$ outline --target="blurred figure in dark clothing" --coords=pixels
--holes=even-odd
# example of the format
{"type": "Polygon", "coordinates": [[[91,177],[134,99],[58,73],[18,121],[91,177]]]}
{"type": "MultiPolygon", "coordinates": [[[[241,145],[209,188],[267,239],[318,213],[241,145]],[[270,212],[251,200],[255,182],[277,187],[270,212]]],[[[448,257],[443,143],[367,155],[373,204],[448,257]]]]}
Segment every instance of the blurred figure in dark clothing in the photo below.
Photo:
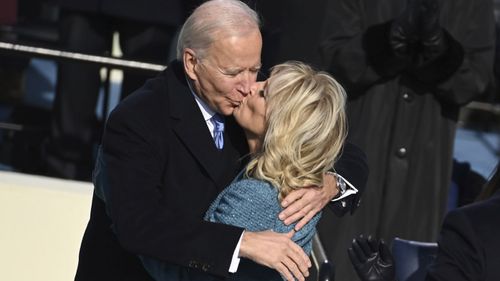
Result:
{"type": "Polygon", "coordinates": [[[0,87],[1,91],[0,96],[0,104],[7,104],[14,105],[21,102],[23,98],[24,92],[24,71],[29,62],[28,60],[15,58],[4,55],[0,55],[0,87]]]}
{"type": "MultiPolygon", "coordinates": [[[[113,32],[119,31],[120,45],[124,58],[141,61],[163,64],[168,64],[169,50],[177,28],[184,18],[184,10],[182,0],[156,0],[136,1],[111,0],[71,1],[59,1],[60,10],[60,44],[64,50],[100,55],[109,55],[111,51],[113,32]]],[[[61,62],[58,66],[57,86],[50,137],[44,148],[44,156],[49,175],[80,180],[89,180],[91,174],[93,145],[100,133],[98,129],[95,112],[101,80],[98,66],[71,62],[61,62]]],[[[121,94],[122,99],[142,85],[146,79],[155,75],[155,73],[132,73],[124,71],[121,94]]]]}
{"type": "MultiPolygon", "coordinates": [[[[20,60],[4,54],[0,54],[0,122],[3,122],[9,119],[14,105],[22,100],[24,89],[24,69],[27,63],[25,60],[20,60]]],[[[7,25],[14,25],[17,21],[17,0],[0,0],[0,26],[7,25]]],[[[5,41],[13,39],[11,35],[5,33],[0,29],[0,40],[5,41]]],[[[0,129],[0,145],[3,141],[4,131],[0,129]]],[[[3,145],[0,153],[3,154],[3,145]]]]}
{"type": "MultiPolygon", "coordinates": [[[[16,103],[22,100],[24,84],[23,82],[24,78],[24,70],[27,65],[28,60],[1,54],[0,57],[0,104],[5,104],[16,103]]],[[[0,0],[0,25],[15,25],[18,20],[18,5],[17,0],[0,0]]],[[[12,41],[16,39],[15,34],[9,34],[0,30],[0,40],[8,41],[12,41]]]]}
{"type": "Polygon", "coordinates": [[[466,162],[460,162],[454,159],[453,162],[452,177],[452,181],[457,185],[458,191],[457,206],[455,207],[460,207],[472,203],[477,197],[480,193],[482,188],[487,180],[481,175],[473,170],[472,169],[470,163],[466,162]]]}
{"type": "Polygon", "coordinates": [[[481,96],[491,87],[494,49],[494,21],[492,0],[468,1],[458,0],[365,0],[359,1],[333,0],[327,2],[324,29],[326,39],[321,46],[325,67],[345,86],[348,96],[349,140],[367,152],[370,174],[363,201],[354,216],[336,220],[328,226],[319,229],[321,233],[328,233],[330,239],[323,239],[327,252],[335,263],[339,280],[357,280],[345,253],[352,239],[361,233],[371,233],[390,242],[395,236],[410,240],[435,241],[446,206],[451,176],[452,158],[457,116],[460,106],[481,96]]]}
{"type": "Polygon", "coordinates": [[[317,68],[322,67],[319,49],[319,44],[321,40],[321,32],[317,32],[322,26],[326,0],[312,0],[308,1],[296,0],[275,0],[271,1],[259,0],[245,1],[258,12],[262,19],[262,29],[264,44],[262,54],[263,71],[268,71],[270,67],[284,62],[290,60],[296,60],[305,62],[317,68]]]}
{"type": "Polygon", "coordinates": [[[494,0],[494,4],[495,26],[496,41],[495,48],[495,54],[494,71],[496,84],[495,93],[493,98],[493,102],[498,103],[500,103],[500,0],[494,0]]]}
{"type": "MultiPolygon", "coordinates": [[[[495,172],[487,183],[475,202],[449,212],[444,219],[438,242],[438,252],[434,260],[427,268],[426,281],[464,281],[468,280],[495,281],[500,279],[500,254],[500,245],[498,237],[500,236],[500,226],[498,222],[500,210],[500,167],[498,163],[495,172]]],[[[395,281],[395,270],[398,266],[398,260],[394,260],[387,246],[381,241],[371,237],[367,239],[361,236],[353,239],[352,244],[353,248],[349,249],[349,256],[360,280],[365,281],[395,281]]],[[[409,279],[414,279],[412,274],[409,279]]]]}

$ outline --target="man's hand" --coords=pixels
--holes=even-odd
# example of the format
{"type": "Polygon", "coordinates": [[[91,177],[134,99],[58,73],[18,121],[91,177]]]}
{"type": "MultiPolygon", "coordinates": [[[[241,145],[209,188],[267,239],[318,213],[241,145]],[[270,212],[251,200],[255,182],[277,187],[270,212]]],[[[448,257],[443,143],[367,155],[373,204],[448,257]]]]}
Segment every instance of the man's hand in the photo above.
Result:
{"type": "Polygon", "coordinates": [[[296,232],[309,222],[313,216],[320,211],[335,197],[338,192],[336,184],[336,180],[334,176],[330,174],[325,174],[323,177],[323,187],[306,187],[293,191],[284,198],[281,203],[284,210],[279,215],[279,217],[287,226],[297,221],[299,221],[295,227],[296,232]]]}
{"type": "Polygon", "coordinates": [[[349,257],[359,277],[363,281],[390,281],[395,280],[395,267],[393,258],[388,247],[382,240],[378,241],[369,236],[368,239],[361,235],[357,238],[353,239],[352,247],[348,249],[349,257]]]}
{"type": "Polygon", "coordinates": [[[301,247],[294,243],[291,239],[295,232],[293,231],[284,234],[271,231],[255,232],[245,231],[243,235],[240,250],[240,257],[244,257],[252,260],[257,263],[274,269],[280,273],[286,280],[293,281],[296,279],[303,281],[309,274],[308,269],[311,265],[310,260],[301,247]]]}

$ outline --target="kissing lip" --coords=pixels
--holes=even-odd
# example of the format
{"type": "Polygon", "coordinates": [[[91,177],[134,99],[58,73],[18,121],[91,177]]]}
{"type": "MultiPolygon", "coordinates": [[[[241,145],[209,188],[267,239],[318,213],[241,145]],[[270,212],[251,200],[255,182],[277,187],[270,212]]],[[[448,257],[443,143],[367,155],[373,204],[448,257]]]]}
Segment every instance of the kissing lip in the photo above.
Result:
{"type": "Polygon", "coordinates": [[[240,107],[243,102],[245,99],[244,97],[242,100],[238,101],[230,101],[232,107],[233,106],[235,108],[236,108],[240,107]]]}
{"type": "Polygon", "coordinates": [[[244,104],[246,103],[248,95],[247,97],[245,97],[239,102],[237,107],[239,108],[244,104]]]}
{"type": "Polygon", "coordinates": [[[239,102],[238,102],[236,106],[234,106],[234,109],[235,111],[239,111],[245,103],[246,101],[246,97],[244,98],[239,102]]]}

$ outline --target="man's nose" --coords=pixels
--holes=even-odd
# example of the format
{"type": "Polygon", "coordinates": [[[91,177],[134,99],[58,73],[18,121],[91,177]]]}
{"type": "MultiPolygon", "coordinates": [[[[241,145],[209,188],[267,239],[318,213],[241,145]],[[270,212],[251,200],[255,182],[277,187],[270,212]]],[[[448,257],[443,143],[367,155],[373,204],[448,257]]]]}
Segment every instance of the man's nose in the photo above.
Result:
{"type": "Polygon", "coordinates": [[[256,80],[256,75],[255,75],[249,71],[244,71],[246,72],[242,73],[240,82],[239,91],[245,96],[249,95],[251,93],[252,89],[253,86],[256,80]]]}

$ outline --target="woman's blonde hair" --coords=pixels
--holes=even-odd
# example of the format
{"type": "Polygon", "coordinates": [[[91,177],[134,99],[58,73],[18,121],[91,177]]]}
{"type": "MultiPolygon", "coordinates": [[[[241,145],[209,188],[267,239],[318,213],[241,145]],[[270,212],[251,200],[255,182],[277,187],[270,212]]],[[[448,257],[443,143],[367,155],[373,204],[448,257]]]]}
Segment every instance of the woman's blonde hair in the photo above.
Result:
{"type": "Polygon", "coordinates": [[[346,93],[340,84],[327,73],[313,70],[310,66],[300,62],[291,61],[273,67],[266,90],[266,121],[267,129],[261,151],[250,161],[246,171],[248,176],[268,181],[279,190],[280,200],[293,190],[312,185],[321,186],[323,173],[332,168],[335,161],[341,151],[347,132],[347,128],[345,112],[346,93]]]}

